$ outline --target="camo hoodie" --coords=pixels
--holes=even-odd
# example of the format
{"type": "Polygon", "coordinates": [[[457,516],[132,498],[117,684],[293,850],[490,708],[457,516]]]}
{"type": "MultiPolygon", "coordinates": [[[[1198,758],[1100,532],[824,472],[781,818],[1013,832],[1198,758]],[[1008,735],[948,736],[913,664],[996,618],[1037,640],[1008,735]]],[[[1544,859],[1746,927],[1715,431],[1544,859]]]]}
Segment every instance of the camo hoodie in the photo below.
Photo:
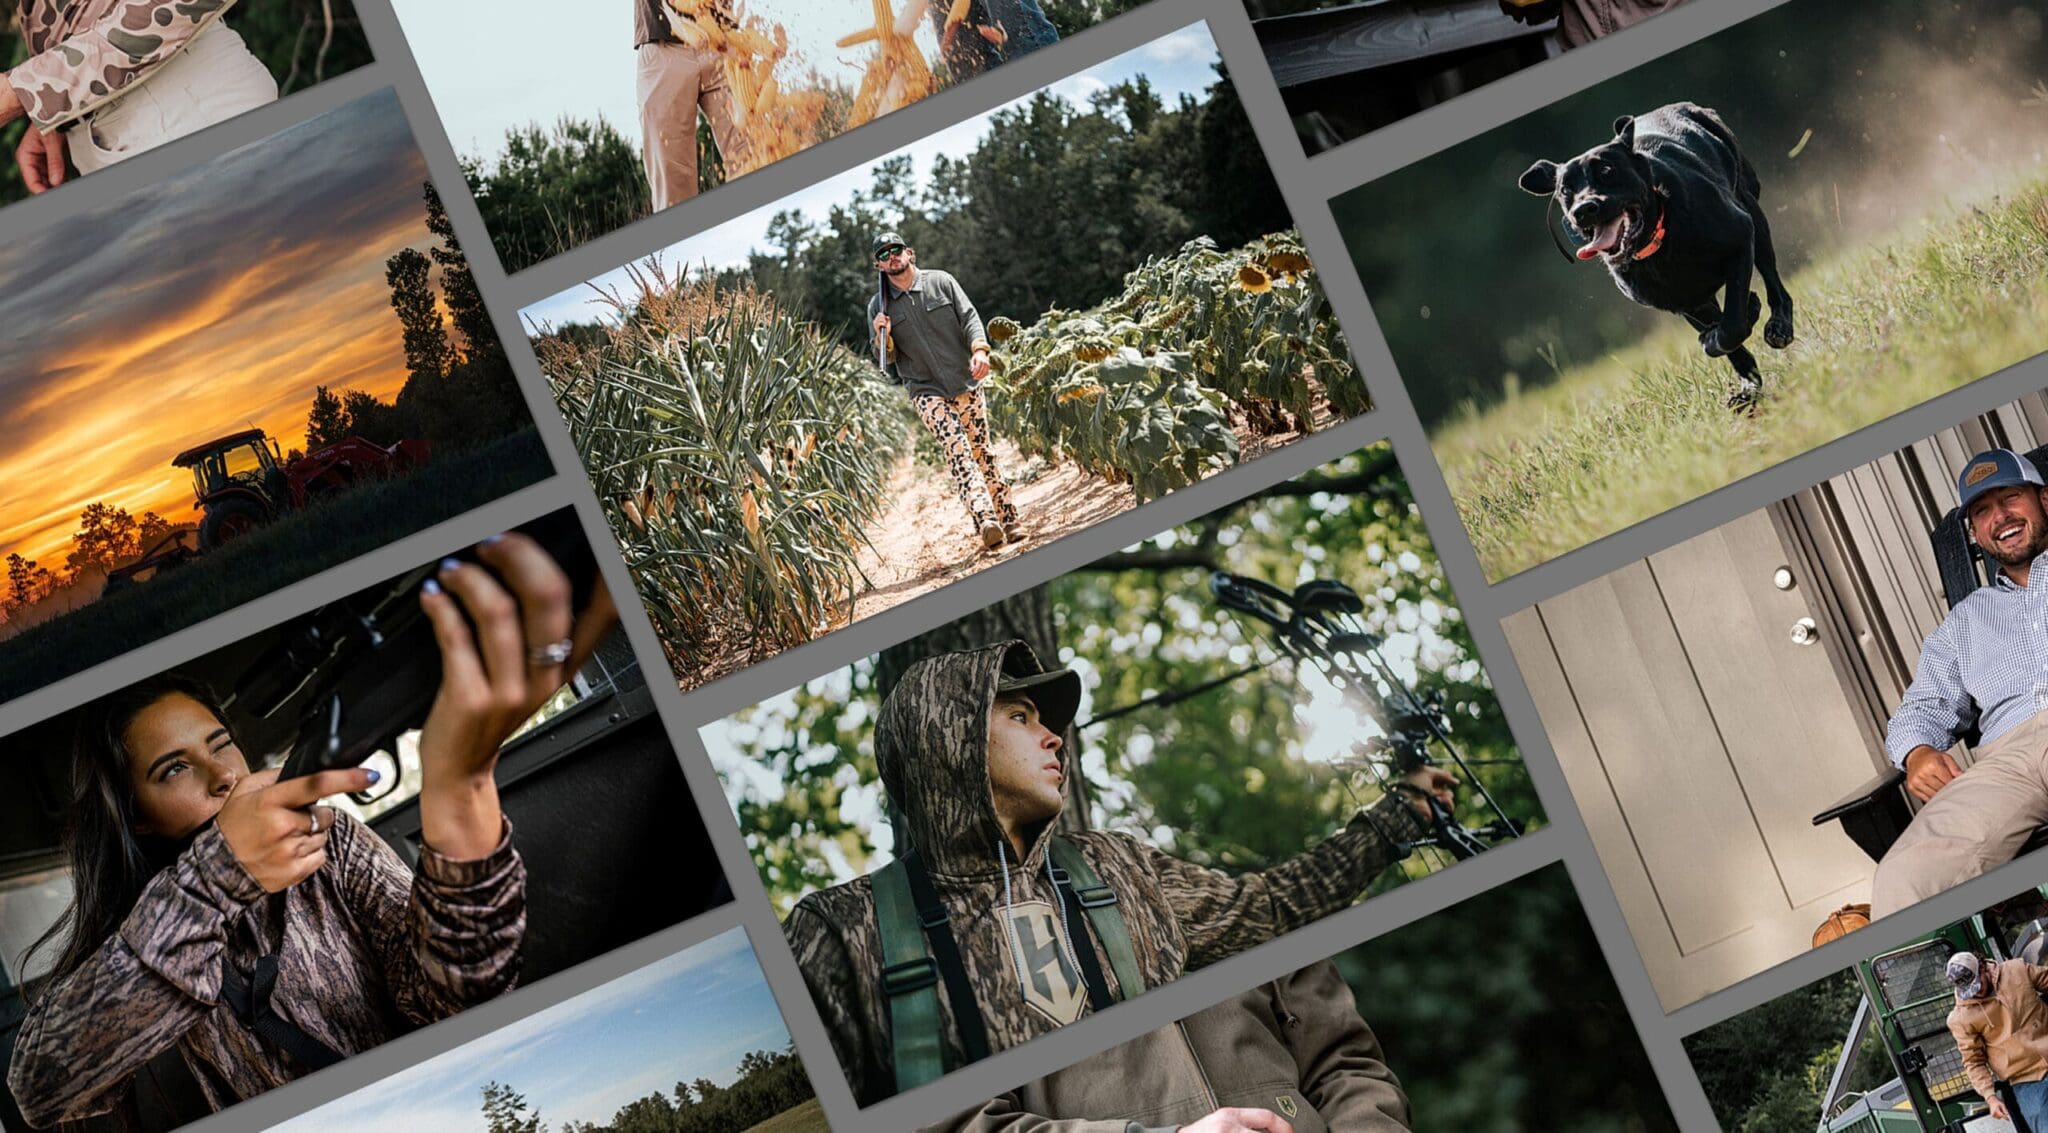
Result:
{"type": "MultiPolygon", "coordinates": [[[[1070,1023],[1089,1011],[1086,989],[1067,950],[1097,947],[1084,923],[1063,924],[1046,857],[1053,824],[1039,831],[1020,862],[1009,849],[996,814],[986,766],[987,722],[999,677],[1036,674],[1042,667],[1023,642],[1008,642],[979,650],[935,656],[912,665],[881,709],[874,735],[880,774],[947,912],[994,1051],[1011,1047],[1070,1023]]],[[[1407,804],[1389,796],[1312,849],[1263,872],[1234,875],[1180,861],[1123,832],[1095,831],[1065,834],[1114,893],[1148,989],[1344,909],[1399,852],[1388,839],[1419,839],[1425,832],[1407,804]]],[[[881,951],[870,880],[864,877],[804,896],[784,923],[786,935],[860,1104],[872,1104],[896,1092],[887,1002],[880,985],[881,951]]],[[[944,983],[940,984],[941,1022],[948,1067],[965,1064],[944,983]]],[[[1104,974],[1115,985],[1107,956],[1096,948],[1104,974]]]]}
{"type": "Polygon", "coordinates": [[[128,87],[142,81],[181,51],[201,29],[220,17],[235,0],[18,0],[21,31],[31,56],[5,75],[31,120],[45,132],[65,125],[111,101],[128,87]]]}

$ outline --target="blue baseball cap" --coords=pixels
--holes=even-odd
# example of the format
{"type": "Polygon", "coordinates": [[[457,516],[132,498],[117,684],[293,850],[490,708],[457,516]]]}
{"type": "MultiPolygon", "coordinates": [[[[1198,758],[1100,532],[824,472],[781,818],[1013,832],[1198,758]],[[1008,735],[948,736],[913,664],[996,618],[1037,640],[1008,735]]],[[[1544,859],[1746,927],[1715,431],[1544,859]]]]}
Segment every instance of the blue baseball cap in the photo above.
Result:
{"type": "Polygon", "coordinates": [[[2024,485],[2043,486],[2043,476],[2033,463],[2023,456],[2004,448],[1994,448],[1977,454],[1964,467],[1956,480],[1961,509],[1967,510],[1974,499],[1986,492],[2003,487],[2024,485]]]}

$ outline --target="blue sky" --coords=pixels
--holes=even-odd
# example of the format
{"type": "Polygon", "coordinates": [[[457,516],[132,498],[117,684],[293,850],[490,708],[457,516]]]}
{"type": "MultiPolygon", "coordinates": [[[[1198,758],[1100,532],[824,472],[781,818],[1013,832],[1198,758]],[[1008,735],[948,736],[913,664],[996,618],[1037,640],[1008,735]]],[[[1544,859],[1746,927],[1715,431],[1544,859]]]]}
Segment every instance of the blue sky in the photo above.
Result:
{"type": "MultiPolygon", "coordinates": [[[[986,134],[997,109],[970,119],[656,252],[668,265],[730,265],[744,262],[749,251],[764,246],[768,223],[780,211],[796,211],[818,218],[871,183],[873,168],[892,156],[910,155],[920,180],[929,174],[934,158],[942,154],[957,158],[971,152],[986,134]]],[[[1220,58],[1205,23],[1195,23],[1051,85],[1043,89],[1083,106],[1089,94],[1143,75],[1169,105],[1185,92],[1199,97],[1217,79],[1212,65],[1220,58]]],[[[534,303],[522,313],[528,326],[596,320],[606,308],[586,285],[534,303]]],[[[590,281],[601,288],[630,287],[623,267],[590,281]]],[[[1026,96],[1005,106],[1017,106],[1034,96],[1026,96]]]]}
{"type": "Polygon", "coordinates": [[[278,1128],[303,1133],[359,1133],[396,1128],[482,1133],[481,1089],[494,1078],[522,1093],[551,1129],[566,1120],[605,1122],[626,1102],[702,1077],[727,1086],[742,1055],[755,1050],[779,1051],[789,1043],[789,1036],[743,930],[738,927],[308,1113],[278,1128]]]}

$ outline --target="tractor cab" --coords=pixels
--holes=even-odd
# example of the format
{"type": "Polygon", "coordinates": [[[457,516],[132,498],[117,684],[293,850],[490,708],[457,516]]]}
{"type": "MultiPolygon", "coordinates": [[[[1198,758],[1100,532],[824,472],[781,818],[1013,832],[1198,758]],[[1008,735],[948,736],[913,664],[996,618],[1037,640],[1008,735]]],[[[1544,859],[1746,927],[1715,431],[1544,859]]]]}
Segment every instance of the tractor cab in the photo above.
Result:
{"type": "Polygon", "coordinates": [[[267,494],[283,463],[274,441],[268,441],[262,430],[252,429],[224,436],[186,450],[174,458],[173,465],[192,469],[196,502],[201,507],[211,497],[236,485],[267,494]]]}
{"type": "Polygon", "coordinates": [[[2005,1133],[2016,1126],[1986,1116],[1987,1104],[1972,1088],[1963,1070],[1960,1052],[1946,1022],[1955,999],[1944,972],[1948,957],[1958,951],[1972,951],[1997,960],[2018,959],[2040,965],[2048,948],[2048,889],[2037,888],[1992,906],[1969,918],[1858,963],[1856,973],[1863,994],[1825,1094],[1818,1133],[2005,1133]],[[1896,1076],[1885,1082],[1871,1065],[1878,1062],[1896,1076]]]}

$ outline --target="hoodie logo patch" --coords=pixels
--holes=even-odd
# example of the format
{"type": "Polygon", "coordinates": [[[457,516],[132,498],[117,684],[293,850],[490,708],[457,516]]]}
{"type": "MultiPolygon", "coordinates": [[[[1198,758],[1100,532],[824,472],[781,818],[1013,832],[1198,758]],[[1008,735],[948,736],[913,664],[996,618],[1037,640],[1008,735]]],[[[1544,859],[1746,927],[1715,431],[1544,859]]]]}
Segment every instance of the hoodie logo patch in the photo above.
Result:
{"type": "Polygon", "coordinates": [[[1060,1026],[1078,1020],[1086,1000],[1085,984],[1069,962],[1060,941],[1058,921],[1053,907],[1045,900],[1018,901],[1010,910],[1012,932],[1004,933],[1006,948],[1012,951],[1012,972],[1021,966],[1024,976],[1023,996],[1027,1004],[1060,1026]]]}

